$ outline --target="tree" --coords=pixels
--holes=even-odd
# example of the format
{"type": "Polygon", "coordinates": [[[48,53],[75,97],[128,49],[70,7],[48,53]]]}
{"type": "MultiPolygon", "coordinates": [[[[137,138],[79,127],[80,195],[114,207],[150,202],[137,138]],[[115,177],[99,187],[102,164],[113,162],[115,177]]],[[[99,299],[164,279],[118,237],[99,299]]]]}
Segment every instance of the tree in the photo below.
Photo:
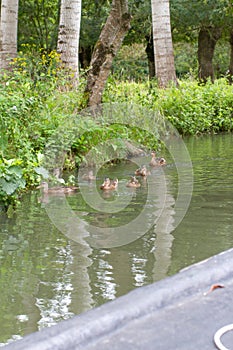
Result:
{"type": "Polygon", "coordinates": [[[215,47],[217,42],[220,38],[222,33],[227,33],[232,25],[232,0],[171,0],[171,12],[173,32],[178,33],[179,37],[193,42],[198,40],[198,71],[199,79],[205,82],[209,77],[213,82],[214,78],[213,58],[215,47]]]}
{"type": "Polygon", "coordinates": [[[172,82],[176,85],[178,84],[176,77],[174,59],[173,46],[171,33],[170,16],[169,0],[151,0],[152,16],[153,40],[155,63],[155,70],[158,83],[160,87],[166,87],[172,82]]]}
{"type": "Polygon", "coordinates": [[[125,36],[130,27],[130,23],[131,17],[128,11],[128,4],[127,0],[113,0],[109,15],[94,49],[87,78],[87,82],[85,92],[88,106],[97,105],[101,103],[102,95],[106,81],[110,72],[113,60],[122,43],[125,36]]]}
{"type": "Polygon", "coordinates": [[[198,39],[198,56],[199,68],[198,73],[199,79],[200,81],[205,83],[206,82],[209,77],[213,83],[214,79],[214,70],[212,62],[213,61],[214,51],[217,42],[221,35],[221,28],[215,27],[202,27],[199,32],[198,39]]]}
{"type": "Polygon", "coordinates": [[[18,16],[18,0],[1,0],[1,9],[0,32],[0,69],[9,69],[9,64],[11,59],[15,58],[17,55],[17,38],[18,16]]]}
{"type": "Polygon", "coordinates": [[[74,79],[73,81],[76,85],[79,72],[79,37],[80,33],[81,13],[81,0],[61,0],[60,18],[59,27],[58,41],[57,46],[57,50],[61,55],[61,59],[64,64],[66,68],[70,69],[74,74],[74,79]]]}

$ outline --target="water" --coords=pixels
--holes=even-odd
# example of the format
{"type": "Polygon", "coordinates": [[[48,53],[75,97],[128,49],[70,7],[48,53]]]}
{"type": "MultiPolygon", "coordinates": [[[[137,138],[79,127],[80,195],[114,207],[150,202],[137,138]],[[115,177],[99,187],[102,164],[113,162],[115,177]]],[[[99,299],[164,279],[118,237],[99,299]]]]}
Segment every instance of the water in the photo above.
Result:
{"type": "MultiPolygon", "coordinates": [[[[41,196],[37,189],[23,197],[22,205],[11,219],[1,214],[0,229],[0,293],[1,297],[0,310],[0,341],[2,345],[45,327],[49,326],[113,299],[128,292],[133,289],[153,282],[177,272],[183,268],[232,247],[233,239],[233,164],[232,160],[233,148],[233,134],[195,137],[185,139],[193,164],[194,186],[190,205],[181,223],[176,227],[175,214],[179,212],[186,199],[187,186],[181,187],[182,195],[180,206],[174,207],[178,197],[179,179],[176,165],[167,153],[168,165],[163,169],[154,169],[147,182],[142,182],[141,188],[134,190],[125,187],[125,182],[134,171],[135,163],[121,164],[100,171],[97,180],[98,188],[105,175],[119,178],[119,191],[104,194],[105,201],[100,203],[93,185],[83,182],[82,189],[85,199],[78,193],[67,198],[70,208],[63,207],[64,199],[58,196],[49,199],[53,204],[52,211],[48,210],[47,199],[39,200],[41,196]],[[137,224],[132,224],[133,220],[142,212],[142,207],[145,211],[137,224]],[[127,230],[116,231],[120,226],[128,224],[127,230]],[[70,215],[71,208],[74,215],[70,215]],[[126,207],[121,209],[126,202],[126,207]],[[62,208],[62,212],[56,208],[62,208]]],[[[185,163],[178,165],[185,175],[187,170],[185,163]]],[[[141,162],[149,161],[141,158],[141,162]]]]}

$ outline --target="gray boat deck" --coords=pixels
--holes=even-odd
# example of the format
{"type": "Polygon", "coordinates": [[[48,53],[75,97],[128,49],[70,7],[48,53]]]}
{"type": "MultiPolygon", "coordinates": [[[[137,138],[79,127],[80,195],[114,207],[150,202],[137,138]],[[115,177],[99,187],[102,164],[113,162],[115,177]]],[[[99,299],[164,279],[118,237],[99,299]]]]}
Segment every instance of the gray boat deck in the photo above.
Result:
{"type": "MultiPolygon", "coordinates": [[[[177,274],[155,283],[135,290],[122,297],[54,326],[32,334],[20,340],[5,346],[4,349],[11,350],[52,350],[57,349],[103,350],[107,349],[120,350],[173,350],[209,350],[216,349],[214,342],[214,335],[218,329],[229,324],[233,324],[233,248],[202,262],[191,266],[181,271],[177,274]]],[[[220,338],[226,349],[233,349],[233,331],[229,331],[220,338]]]]}

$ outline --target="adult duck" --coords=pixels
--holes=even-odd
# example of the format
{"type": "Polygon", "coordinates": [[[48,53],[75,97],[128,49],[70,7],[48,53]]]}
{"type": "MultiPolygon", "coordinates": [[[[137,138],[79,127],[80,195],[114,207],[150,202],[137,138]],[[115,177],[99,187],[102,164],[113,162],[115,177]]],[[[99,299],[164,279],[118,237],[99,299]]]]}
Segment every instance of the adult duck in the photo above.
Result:
{"type": "Polygon", "coordinates": [[[150,171],[147,169],[146,165],[142,165],[140,168],[136,169],[135,174],[136,176],[140,176],[145,177],[149,175],[150,175],[150,171]]]}
{"type": "Polygon", "coordinates": [[[76,192],[78,189],[78,187],[76,186],[61,186],[53,187],[49,188],[48,183],[44,181],[36,188],[41,189],[42,189],[42,193],[45,194],[68,194],[76,192]]]}
{"type": "Polygon", "coordinates": [[[162,157],[156,157],[156,152],[154,151],[152,151],[151,154],[152,157],[150,162],[149,165],[152,166],[161,166],[166,164],[166,160],[162,157]]]}
{"type": "Polygon", "coordinates": [[[131,176],[131,179],[127,182],[126,187],[139,188],[141,185],[139,181],[137,180],[135,176],[131,176]]]}
{"type": "Polygon", "coordinates": [[[105,178],[104,182],[103,183],[100,187],[100,189],[105,190],[113,190],[117,189],[118,185],[118,179],[110,180],[109,178],[105,178]]]}

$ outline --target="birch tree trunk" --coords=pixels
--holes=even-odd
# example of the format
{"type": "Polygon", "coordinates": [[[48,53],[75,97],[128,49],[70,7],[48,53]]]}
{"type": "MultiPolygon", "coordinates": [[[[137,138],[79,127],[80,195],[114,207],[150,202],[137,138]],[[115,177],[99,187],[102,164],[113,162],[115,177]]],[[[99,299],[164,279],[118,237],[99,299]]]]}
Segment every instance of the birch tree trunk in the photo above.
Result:
{"type": "Polygon", "coordinates": [[[169,0],[151,0],[152,16],[153,40],[154,48],[155,66],[156,78],[157,76],[159,86],[163,88],[167,87],[172,82],[178,85],[175,70],[174,57],[171,30],[170,17],[170,13],[169,0]]]}
{"type": "Polygon", "coordinates": [[[64,64],[74,75],[73,83],[76,85],[78,79],[79,73],[79,39],[80,35],[81,13],[81,0],[61,0],[60,14],[59,29],[57,46],[57,50],[61,55],[61,59],[64,64]]]}
{"type": "Polygon", "coordinates": [[[11,60],[17,56],[17,39],[18,17],[18,0],[1,0],[1,8],[0,31],[0,69],[9,69],[9,64],[11,60]]]}
{"type": "Polygon", "coordinates": [[[130,27],[131,16],[128,12],[128,4],[127,0],[113,0],[111,10],[97,42],[93,52],[87,79],[87,83],[85,91],[87,100],[87,106],[93,106],[101,103],[102,95],[106,81],[110,72],[113,60],[122,43],[125,36],[130,27]]]}
{"type": "Polygon", "coordinates": [[[209,77],[213,83],[214,79],[213,58],[213,57],[216,44],[221,35],[221,29],[219,28],[210,27],[208,28],[201,28],[199,33],[198,40],[198,59],[199,67],[198,72],[200,81],[205,83],[209,77]]]}

